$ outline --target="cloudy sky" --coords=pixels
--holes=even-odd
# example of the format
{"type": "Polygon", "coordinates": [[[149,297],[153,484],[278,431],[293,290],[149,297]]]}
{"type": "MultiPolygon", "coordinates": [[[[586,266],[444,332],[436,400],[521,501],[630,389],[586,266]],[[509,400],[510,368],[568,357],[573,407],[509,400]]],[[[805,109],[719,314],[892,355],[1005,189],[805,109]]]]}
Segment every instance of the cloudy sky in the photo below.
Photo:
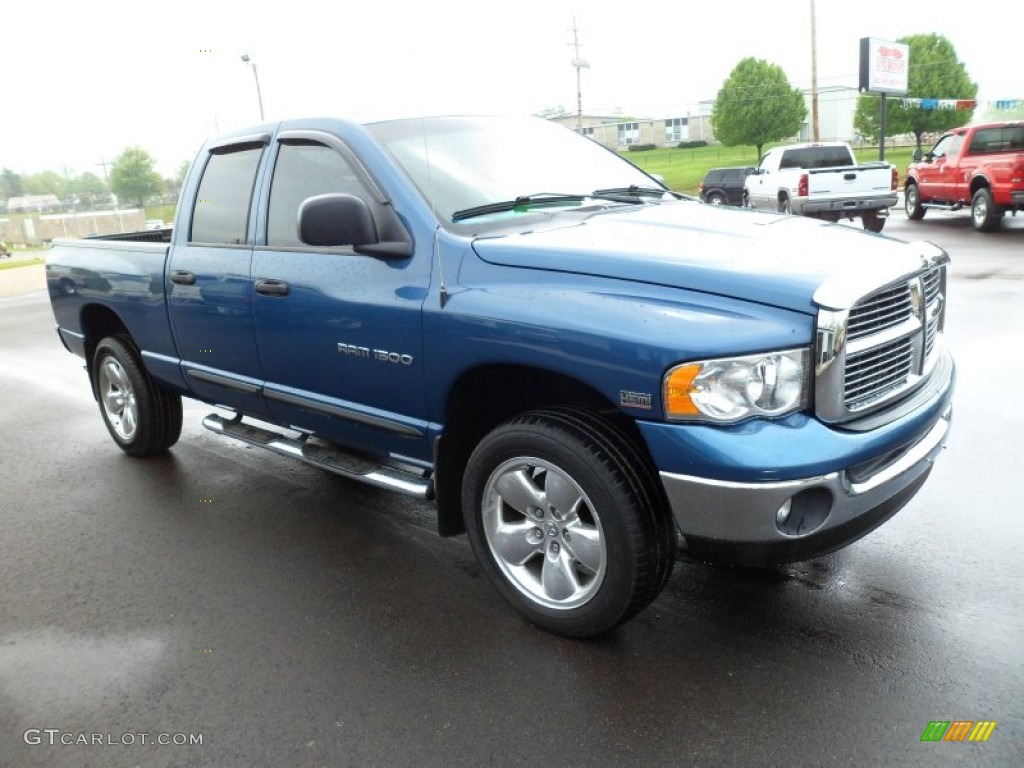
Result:
{"type": "MultiPolygon", "coordinates": [[[[419,114],[468,113],[528,114],[559,106],[575,112],[576,97],[571,28],[575,17],[583,57],[591,66],[583,72],[583,111],[652,117],[683,116],[714,95],[738,60],[750,54],[781,65],[795,86],[809,87],[811,74],[809,0],[629,3],[600,0],[520,0],[512,3],[454,0],[361,3],[358,10],[343,0],[261,4],[231,0],[182,0],[158,4],[113,0],[34,2],[8,3],[2,13],[4,71],[0,123],[0,165],[22,173],[61,168],[98,173],[128,145],[142,145],[157,159],[159,169],[167,176],[211,134],[256,123],[259,117],[253,70],[239,59],[246,52],[258,68],[267,120],[327,114],[366,120],[419,114]]],[[[1024,98],[1024,78],[1011,62],[1020,49],[1020,23],[998,23],[1020,0],[987,0],[985,14],[972,14],[950,0],[914,3],[897,0],[817,0],[819,86],[857,84],[859,38],[895,39],[908,34],[938,32],[949,38],[980,88],[979,99],[1024,98]]]]}

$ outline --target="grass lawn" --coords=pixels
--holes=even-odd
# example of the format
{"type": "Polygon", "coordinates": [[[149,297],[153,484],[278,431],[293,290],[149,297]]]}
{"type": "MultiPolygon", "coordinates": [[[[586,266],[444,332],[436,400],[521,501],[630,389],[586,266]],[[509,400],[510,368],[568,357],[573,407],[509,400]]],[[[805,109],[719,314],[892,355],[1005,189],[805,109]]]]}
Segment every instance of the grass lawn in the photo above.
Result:
{"type": "Polygon", "coordinates": [[[145,206],[144,210],[146,220],[160,219],[167,223],[173,223],[175,215],[176,205],[172,204],[165,204],[163,205],[155,205],[145,206]]]}
{"type": "MultiPolygon", "coordinates": [[[[755,147],[732,147],[710,146],[691,149],[657,149],[640,152],[622,152],[622,156],[648,173],[660,175],[671,189],[687,194],[698,195],[698,185],[708,170],[714,167],[756,165],[758,160],[755,147]]],[[[913,152],[913,147],[886,148],[886,161],[895,165],[899,171],[902,181],[913,152]]],[[[878,147],[864,147],[853,151],[859,162],[864,163],[878,160],[878,147]]]]}
{"type": "Polygon", "coordinates": [[[35,259],[0,262],[0,270],[5,270],[28,266],[36,265],[44,263],[45,259],[43,258],[35,258],[35,259]]]}

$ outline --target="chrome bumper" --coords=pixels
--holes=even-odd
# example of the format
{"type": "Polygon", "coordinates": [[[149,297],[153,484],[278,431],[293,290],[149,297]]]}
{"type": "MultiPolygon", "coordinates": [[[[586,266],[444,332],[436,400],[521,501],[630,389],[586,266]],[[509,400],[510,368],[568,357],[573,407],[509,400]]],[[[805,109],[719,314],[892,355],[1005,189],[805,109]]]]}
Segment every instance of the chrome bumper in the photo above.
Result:
{"type": "Polygon", "coordinates": [[[778,562],[805,559],[842,547],[867,533],[901,508],[917,491],[946,442],[951,422],[951,407],[943,415],[924,437],[876,467],[861,466],[820,476],[781,482],[749,483],[730,482],[663,472],[661,478],[677,524],[684,537],[737,546],[756,545],[760,547],[756,558],[736,557],[736,561],[778,562]],[[789,513],[780,522],[780,512],[789,500],[789,513]]]}

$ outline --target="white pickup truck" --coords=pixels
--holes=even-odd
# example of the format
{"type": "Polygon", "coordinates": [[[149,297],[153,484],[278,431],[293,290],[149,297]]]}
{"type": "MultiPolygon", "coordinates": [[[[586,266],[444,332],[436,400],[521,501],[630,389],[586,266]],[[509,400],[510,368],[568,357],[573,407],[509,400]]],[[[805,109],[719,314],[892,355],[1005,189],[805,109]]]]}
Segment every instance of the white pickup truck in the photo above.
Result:
{"type": "Polygon", "coordinates": [[[798,144],[773,148],[764,154],[757,169],[745,179],[744,206],[802,215],[835,221],[860,217],[865,229],[875,232],[882,231],[889,208],[897,204],[898,172],[894,166],[881,162],[858,165],[848,144],[833,142],[798,144]]]}

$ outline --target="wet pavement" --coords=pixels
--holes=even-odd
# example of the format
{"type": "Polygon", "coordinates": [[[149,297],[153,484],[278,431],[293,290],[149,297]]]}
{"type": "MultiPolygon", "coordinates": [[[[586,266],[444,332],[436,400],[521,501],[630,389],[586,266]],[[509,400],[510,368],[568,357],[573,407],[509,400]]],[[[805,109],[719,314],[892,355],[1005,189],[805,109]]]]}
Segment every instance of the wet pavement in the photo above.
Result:
{"type": "Polygon", "coordinates": [[[1018,401],[1024,389],[1024,218],[990,237],[972,232],[965,216],[935,216],[917,226],[899,215],[887,224],[887,235],[935,240],[953,254],[947,334],[960,370],[951,443],[918,498],[882,528],[842,552],[810,562],[768,570],[729,569],[680,559],[661,598],[629,624],[597,642],[569,641],[533,629],[504,605],[478,569],[465,538],[438,539],[431,506],[366,488],[213,435],[198,424],[208,407],[189,404],[182,439],[168,456],[140,462],[121,455],[105,432],[79,361],[60,348],[45,295],[36,292],[0,301],[0,765],[290,765],[550,765],[1020,766],[1024,747],[1024,577],[1021,573],[1024,411],[1018,401]],[[997,721],[986,743],[920,742],[927,725],[933,720],[997,721]]]}

